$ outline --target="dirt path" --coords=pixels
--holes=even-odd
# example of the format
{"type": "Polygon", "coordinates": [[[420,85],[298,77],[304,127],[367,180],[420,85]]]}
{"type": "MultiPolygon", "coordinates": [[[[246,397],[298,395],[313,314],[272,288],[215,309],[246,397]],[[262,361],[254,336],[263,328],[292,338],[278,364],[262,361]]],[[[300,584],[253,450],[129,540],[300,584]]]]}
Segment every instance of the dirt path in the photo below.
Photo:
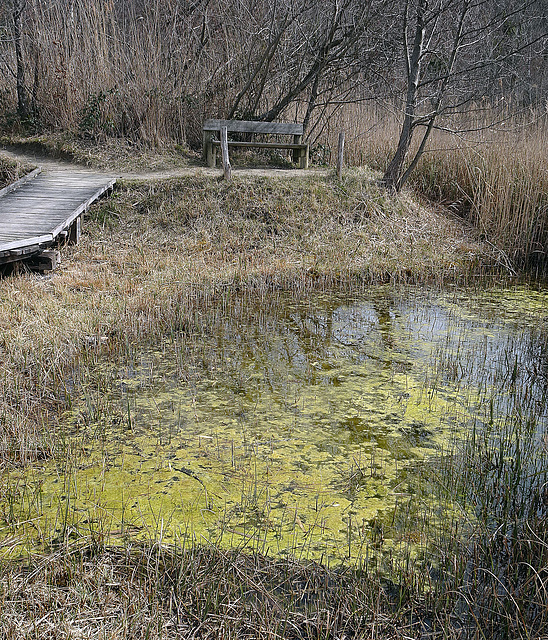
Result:
{"type": "MultiPolygon", "coordinates": [[[[9,158],[24,163],[28,163],[40,166],[45,170],[50,169],[57,171],[62,170],[71,171],[83,169],[105,173],[124,180],[160,180],[178,177],[199,176],[221,177],[223,174],[222,169],[216,169],[200,166],[192,166],[153,171],[129,171],[118,172],[114,170],[101,170],[85,167],[74,162],[52,158],[42,153],[18,149],[10,147],[0,149],[0,153],[9,158]]],[[[250,168],[231,167],[234,176],[250,176],[281,177],[286,178],[290,177],[325,176],[329,174],[329,169],[320,169],[314,168],[305,170],[299,169],[250,168]]]]}

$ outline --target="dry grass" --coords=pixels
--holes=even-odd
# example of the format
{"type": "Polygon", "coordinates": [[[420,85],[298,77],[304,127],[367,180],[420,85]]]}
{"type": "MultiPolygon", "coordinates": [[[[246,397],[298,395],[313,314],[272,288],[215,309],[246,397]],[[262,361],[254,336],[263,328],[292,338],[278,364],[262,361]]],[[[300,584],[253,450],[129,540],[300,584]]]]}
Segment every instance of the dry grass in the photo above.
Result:
{"type": "Polygon", "coordinates": [[[236,550],[228,552],[205,548],[183,549],[152,544],[122,548],[73,547],[41,559],[31,568],[9,568],[0,575],[0,598],[3,602],[0,632],[5,639],[113,639],[146,638],[152,640],[174,638],[292,639],[333,638],[419,638],[425,628],[430,627],[431,638],[443,637],[441,618],[436,624],[429,599],[411,601],[393,584],[376,576],[349,569],[331,570],[318,564],[265,558],[236,550]]]}
{"type": "Polygon", "coordinates": [[[185,322],[195,309],[226,292],[242,289],[262,296],[277,288],[305,291],[319,288],[373,282],[439,282],[463,278],[491,259],[460,222],[450,220],[434,208],[421,207],[407,196],[392,198],[374,186],[371,175],[359,170],[348,174],[341,185],[335,180],[311,177],[302,179],[238,178],[228,184],[213,178],[187,178],[148,184],[127,184],[92,209],[81,244],[71,252],[66,248],[62,267],[52,277],[25,276],[4,280],[0,296],[0,354],[4,364],[0,398],[0,449],[2,461],[22,462],[48,455],[56,448],[54,426],[70,399],[66,381],[70,371],[100,356],[92,345],[107,337],[106,351],[113,355],[127,344],[155,338],[185,322]]]}
{"type": "MultiPolygon", "coordinates": [[[[236,12],[247,9],[224,2],[209,12],[199,2],[182,10],[178,2],[128,3],[118,6],[114,2],[73,0],[52,5],[36,2],[26,2],[24,43],[28,90],[37,106],[29,122],[21,124],[13,112],[16,102],[14,77],[5,73],[0,92],[0,111],[5,132],[49,131],[48,138],[35,138],[33,142],[58,153],[98,167],[115,166],[118,171],[135,167],[136,149],[143,168],[170,168],[196,160],[201,141],[203,120],[207,117],[225,115],[249,72],[248,27],[236,12]]],[[[415,189],[428,197],[439,198],[480,227],[487,241],[499,249],[501,261],[518,268],[527,264],[543,270],[546,265],[547,126],[545,108],[526,116],[538,124],[527,126],[522,115],[494,112],[488,105],[470,105],[471,112],[437,124],[448,129],[473,130],[464,136],[451,136],[441,130],[434,135],[412,183],[415,189]],[[494,129],[489,127],[490,120],[500,123],[494,129]]],[[[329,107],[310,133],[313,162],[334,164],[338,132],[345,130],[348,164],[383,169],[397,145],[401,113],[394,105],[366,102],[329,107]]],[[[7,66],[15,68],[13,44],[9,38],[0,44],[7,66]]],[[[8,30],[12,20],[7,10],[0,15],[8,30]]],[[[283,118],[299,117],[297,104],[283,118]]]]}
{"type": "Polygon", "coordinates": [[[548,209],[548,173],[546,169],[548,161],[548,127],[545,120],[530,126],[510,123],[510,130],[505,132],[487,132],[482,135],[478,145],[464,144],[453,138],[446,138],[444,145],[424,160],[414,182],[426,195],[450,204],[455,210],[468,217],[481,231],[485,238],[505,252],[518,269],[526,264],[531,267],[545,269],[548,257],[546,253],[548,209]]]}
{"type": "Polygon", "coordinates": [[[0,142],[16,151],[20,151],[24,154],[35,154],[38,158],[42,156],[65,160],[100,170],[118,173],[141,171],[152,172],[179,169],[200,164],[199,154],[179,145],[165,143],[161,149],[119,138],[107,138],[99,144],[95,141],[83,139],[67,132],[63,133],[51,133],[47,135],[23,136],[14,134],[1,138],[0,142]]]}
{"type": "MultiPolygon", "coordinates": [[[[430,202],[439,202],[478,227],[486,240],[499,249],[501,259],[517,271],[524,266],[544,271],[548,262],[546,253],[548,206],[548,171],[548,124],[546,113],[532,110],[525,113],[498,112],[480,105],[459,120],[440,121],[441,129],[432,136],[428,148],[411,179],[410,185],[417,194],[425,196],[430,202]],[[459,131],[453,135],[449,130],[459,131]]],[[[317,142],[329,162],[333,164],[339,130],[347,131],[347,156],[349,164],[368,165],[383,171],[396,147],[399,133],[398,118],[389,110],[367,104],[349,106],[323,125],[317,142]]]]}
{"type": "MultiPolygon", "coordinates": [[[[217,102],[227,101],[225,75],[229,76],[235,63],[229,61],[224,74],[218,74],[218,65],[226,61],[218,37],[200,38],[201,21],[210,18],[202,13],[200,5],[182,8],[178,2],[128,3],[118,5],[100,0],[73,0],[52,5],[37,2],[26,2],[24,17],[25,35],[24,39],[27,89],[35,104],[32,115],[22,128],[73,133],[102,143],[111,136],[126,138],[158,147],[170,139],[181,142],[201,140],[201,122],[206,101],[214,111],[217,102]]],[[[8,73],[2,85],[0,108],[3,123],[9,130],[21,125],[14,113],[15,84],[8,73]]],[[[1,48],[8,65],[14,65],[12,40],[1,48]]],[[[11,15],[7,9],[0,16],[6,29],[11,29],[11,15]]],[[[217,28],[217,15],[210,17],[213,33],[217,28]]]]}
{"type": "Polygon", "coordinates": [[[0,189],[16,181],[31,171],[34,167],[26,163],[22,163],[18,161],[5,158],[0,156],[0,189]]]}

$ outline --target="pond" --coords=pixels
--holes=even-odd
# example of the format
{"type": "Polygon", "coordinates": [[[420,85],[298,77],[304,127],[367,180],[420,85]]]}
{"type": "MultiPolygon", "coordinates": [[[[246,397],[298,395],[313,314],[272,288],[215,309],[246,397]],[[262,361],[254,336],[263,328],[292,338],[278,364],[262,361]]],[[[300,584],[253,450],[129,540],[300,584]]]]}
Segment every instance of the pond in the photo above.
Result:
{"type": "Polygon", "coordinates": [[[548,293],[527,288],[440,291],[382,286],[351,295],[324,293],[300,298],[281,292],[261,301],[229,292],[219,303],[197,311],[159,344],[144,349],[130,344],[125,364],[101,361],[94,380],[73,382],[75,395],[60,434],[63,454],[23,472],[14,469],[5,480],[3,537],[34,547],[81,535],[114,540],[132,536],[182,542],[246,547],[265,554],[298,556],[334,563],[347,558],[376,562],[402,552],[419,555],[456,520],[472,529],[482,495],[471,497],[468,489],[482,472],[477,491],[493,492],[470,447],[483,443],[481,457],[504,448],[501,461],[515,460],[515,438],[527,445],[519,448],[521,479],[535,477],[546,469],[548,354],[548,293]]]}

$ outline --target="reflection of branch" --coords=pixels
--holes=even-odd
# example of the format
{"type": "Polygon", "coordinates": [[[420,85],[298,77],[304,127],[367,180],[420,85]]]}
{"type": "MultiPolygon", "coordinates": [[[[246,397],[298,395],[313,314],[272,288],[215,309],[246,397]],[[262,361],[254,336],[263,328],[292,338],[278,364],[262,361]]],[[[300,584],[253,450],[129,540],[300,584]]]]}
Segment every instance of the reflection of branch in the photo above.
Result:
{"type": "Polygon", "coordinates": [[[204,482],[199,478],[195,472],[187,468],[181,467],[173,467],[174,470],[182,473],[196,480],[202,485],[205,490],[206,488],[204,482]]]}

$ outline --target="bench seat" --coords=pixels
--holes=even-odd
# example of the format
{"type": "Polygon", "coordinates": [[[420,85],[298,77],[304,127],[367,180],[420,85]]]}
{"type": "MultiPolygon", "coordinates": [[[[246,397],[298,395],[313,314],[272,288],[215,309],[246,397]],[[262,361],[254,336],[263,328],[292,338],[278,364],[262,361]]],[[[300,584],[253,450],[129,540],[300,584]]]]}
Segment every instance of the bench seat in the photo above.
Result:
{"type": "Polygon", "coordinates": [[[303,132],[303,125],[298,123],[287,123],[244,121],[218,120],[206,120],[203,129],[203,155],[209,167],[214,167],[216,163],[216,151],[221,145],[220,140],[216,139],[216,135],[220,138],[221,128],[227,126],[227,133],[240,133],[266,135],[282,135],[293,136],[293,143],[283,142],[228,141],[228,147],[256,148],[265,149],[272,148],[293,150],[293,161],[299,164],[299,168],[307,168],[309,160],[309,145],[302,142],[303,132]]]}

